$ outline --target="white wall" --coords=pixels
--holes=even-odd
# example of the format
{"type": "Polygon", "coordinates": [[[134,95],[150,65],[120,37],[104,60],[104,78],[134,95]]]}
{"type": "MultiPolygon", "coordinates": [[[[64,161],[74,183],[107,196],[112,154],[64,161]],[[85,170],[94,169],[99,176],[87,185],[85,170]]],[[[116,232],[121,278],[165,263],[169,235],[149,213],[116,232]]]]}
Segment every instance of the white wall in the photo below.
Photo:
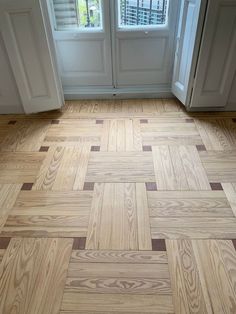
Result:
{"type": "Polygon", "coordinates": [[[0,114],[17,113],[23,113],[23,109],[21,103],[21,101],[16,84],[10,64],[9,60],[5,46],[2,36],[1,31],[0,32],[0,114]]]}

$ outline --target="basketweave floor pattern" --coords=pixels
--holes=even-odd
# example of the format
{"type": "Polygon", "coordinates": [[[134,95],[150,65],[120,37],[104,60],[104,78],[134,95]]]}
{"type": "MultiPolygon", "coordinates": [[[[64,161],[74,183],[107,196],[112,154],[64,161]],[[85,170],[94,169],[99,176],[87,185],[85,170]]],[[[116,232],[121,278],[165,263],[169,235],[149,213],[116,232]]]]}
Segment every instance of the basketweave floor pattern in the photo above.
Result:
{"type": "Polygon", "coordinates": [[[61,111],[29,115],[0,115],[0,313],[38,314],[57,313],[63,314],[122,313],[130,314],[155,313],[220,313],[236,313],[236,113],[187,113],[176,99],[129,100],[68,101],[61,111]]]}

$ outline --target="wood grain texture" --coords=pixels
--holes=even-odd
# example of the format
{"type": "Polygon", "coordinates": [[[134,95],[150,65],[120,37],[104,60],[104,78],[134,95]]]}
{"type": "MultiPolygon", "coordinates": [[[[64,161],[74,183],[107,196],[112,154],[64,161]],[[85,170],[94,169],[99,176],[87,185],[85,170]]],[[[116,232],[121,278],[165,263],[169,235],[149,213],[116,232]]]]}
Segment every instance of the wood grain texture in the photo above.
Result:
{"type": "Polygon", "coordinates": [[[225,193],[232,209],[234,215],[236,218],[236,183],[223,183],[222,185],[225,193]]]}
{"type": "Polygon", "coordinates": [[[77,278],[68,278],[66,284],[66,292],[77,293],[89,293],[112,294],[132,294],[151,295],[155,295],[159,294],[164,295],[171,295],[170,279],[164,278],[152,279],[154,278],[134,278],[120,277],[118,278],[110,277],[94,278],[82,277],[77,278]]]}
{"type": "Polygon", "coordinates": [[[236,263],[236,252],[233,248],[233,245],[231,241],[224,241],[209,240],[205,241],[193,241],[193,248],[197,264],[198,264],[199,275],[208,312],[213,313],[234,313],[236,310],[236,293],[235,289],[236,281],[235,275],[236,263]]]}
{"type": "Polygon", "coordinates": [[[195,121],[200,135],[207,150],[222,151],[231,150],[235,148],[236,142],[236,130],[235,125],[231,119],[206,119],[196,119],[195,121]]]}
{"type": "Polygon", "coordinates": [[[88,250],[84,251],[72,251],[71,260],[72,263],[80,263],[78,262],[85,263],[113,263],[134,264],[167,264],[167,257],[166,252],[161,252],[139,251],[121,251],[117,250],[113,251],[105,250],[88,250]]]}
{"type": "Polygon", "coordinates": [[[184,190],[182,191],[191,190],[210,190],[210,186],[204,169],[199,158],[197,150],[195,146],[154,146],[152,149],[154,166],[157,185],[159,190],[184,190]]]}
{"type": "Polygon", "coordinates": [[[2,152],[0,155],[0,184],[6,184],[10,183],[15,184],[20,184],[26,182],[35,182],[38,172],[45,157],[45,154],[40,152],[16,152],[12,153],[6,152],[2,152]]]}
{"type": "Polygon", "coordinates": [[[4,256],[0,268],[0,292],[1,296],[0,303],[0,312],[3,313],[47,313],[58,313],[60,306],[64,286],[66,277],[66,271],[68,266],[69,258],[72,246],[72,240],[68,239],[12,239],[4,256]]]}
{"type": "Polygon", "coordinates": [[[7,235],[13,236],[16,234],[29,237],[34,236],[46,236],[50,237],[59,236],[61,237],[66,236],[85,237],[87,230],[90,215],[90,211],[93,193],[90,191],[72,191],[68,192],[48,191],[21,191],[13,208],[8,218],[2,231],[5,237],[7,235]]]}
{"type": "Polygon", "coordinates": [[[62,305],[62,311],[76,311],[76,305],[78,310],[86,312],[91,311],[97,312],[104,311],[105,313],[110,310],[122,312],[137,312],[137,306],[144,302],[143,306],[139,309],[146,313],[168,313],[172,311],[172,300],[168,298],[171,294],[170,280],[167,261],[167,256],[166,252],[139,251],[96,251],[73,251],[71,260],[69,265],[64,297],[62,305]],[[95,297],[96,302],[90,302],[91,296],[95,297]],[[137,303],[137,296],[140,296],[141,303],[137,303]],[[130,295],[130,299],[126,296],[130,295]]]}
{"type": "Polygon", "coordinates": [[[137,264],[108,263],[104,264],[100,263],[70,263],[68,270],[68,278],[81,277],[94,277],[98,276],[105,277],[103,276],[111,277],[115,277],[144,278],[169,278],[169,273],[167,264],[152,264],[147,265],[137,264]]]}
{"type": "Polygon", "coordinates": [[[142,250],[147,250],[152,248],[151,242],[150,226],[149,219],[149,212],[146,193],[145,185],[142,183],[137,183],[136,186],[136,194],[137,214],[137,223],[138,233],[139,249],[142,250]]]}
{"type": "Polygon", "coordinates": [[[67,147],[59,146],[51,146],[40,170],[33,188],[35,190],[50,190],[61,191],[82,190],[84,185],[90,151],[90,144],[84,144],[79,146],[71,146],[67,147]]]}
{"type": "Polygon", "coordinates": [[[94,196],[88,231],[86,247],[88,249],[94,249],[135,250],[139,249],[146,250],[151,250],[151,241],[149,219],[149,213],[147,204],[145,184],[140,183],[108,183],[104,184],[96,184],[95,187],[94,196]]]}
{"type": "Polygon", "coordinates": [[[147,192],[148,200],[148,206],[150,210],[150,217],[166,217],[168,220],[168,217],[216,217],[234,217],[234,215],[229,202],[226,197],[225,193],[222,191],[155,191],[147,192]]]}
{"type": "Polygon", "coordinates": [[[102,132],[102,125],[95,124],[95,120],[87,119],[78,120],[72,119],[68,120],[61,119],[59,124],[51,126],[48,131],[45,138],[45,143],[50,144],[54,143],[55,144],[66,142],[73,143],[100,143],[100,140],[102,132]]]}
{"type": "Polygon", "coordinates": [[[182,239],[186,238],[193,239],[212,239],[216,238],[223,239],[234,239],[236,236],[236,217],[223,218],[219,217],[218,218],[204,217],[169,217],[168,219],[161,217],[150,218],[151,232],[152,238],[159,239],[163,239],[167,238],[172,239],[182,239]]]}
{"type": "Polygon", "coordinates": [[[7,251],[4,249],[0,249],[0,265],[2,261],[5,253],[7,251]]]}
{"type": "Polygon", "coordinates": [[[203,295],[202,288],[198,272],[197,264],[194,256],[193,251],[192,245],[190,240],[182,240],[178,241],[174,240],[167,240],[167,251],[173,291],[174,302],[174,306],[176,314],[193,313],[208,313],[203,295]]]}
{"type": "Polygon", "coordinates": [[[216,182],[227,183],[231,182],[232,183],[236,183],[236,149],[229,151],[214,151],[200,152],[200,156],[201,160],[206,172],[209,182],[216,182]]]}
{"type": "Polygon", "coordinates": [[[67,101],[62,110],[29,115],[0,115],[0,313],[8,313],[115,314],[174,313],[235,313],[235,275],[236,253],[235,249],[236,229],[236,114],[224,112],[198,113],[187,113],[176,99],[131,99],[127,100],[89,100],[67,101]]]}
{"type": "Polygon", "coordinates": [[[151,182],[155,181],[154,171],[151,152],[101,152],[99,153],[91,152],[89,161],[87,174],[86,177],[86,181],[91,182],[151,182]]]}
{"type": "Polygon", "coordinates": [[[15,124],[8,127],[6,134],[2,141],[2,144],[0,148],[1,151],[15,152],[16,151],[33,152],[37,152],[43,142],[49,127],[50,122],[46,120],[34,119],[35,120],[23,121],[19,121],[15,124]]]}
{"type": "Polygon", "coordinates": [[[199,145],[203,144],[202,140],[196,127],[194,123],[186,123],[185,119],[183,120],[170,118],[168,119],[160,117],[161,118],[149,120],[149,124],[141,124],[141,134],[143,141],[145,145],[159,146],[164,145],[199,145]]]}
{"type": "Polygon", "coordinates": [[[21,184],[0,184],[0,231],[1,231],[7,219],[8,215],[13,207],[21,188],[21,184]]]}
{"type": "Polygon", "coordinates": [[[112,308],[112,311],[120,313],[137,313],[139,310],[142,313],[154,313],[156,314],[161,313],[169,314],[174,312],[172,301],[172,297],[168,295],[162,295],[158,297],[154,295],[134,295],[130,296],[129,294],[107,294],[105,298],[102,294],[85,294],[70,293],[65,292],[63,298],[61,313],[85,313],[89,312],[96,313],[98,312],[105,313],[109,312],[112,308]]]}

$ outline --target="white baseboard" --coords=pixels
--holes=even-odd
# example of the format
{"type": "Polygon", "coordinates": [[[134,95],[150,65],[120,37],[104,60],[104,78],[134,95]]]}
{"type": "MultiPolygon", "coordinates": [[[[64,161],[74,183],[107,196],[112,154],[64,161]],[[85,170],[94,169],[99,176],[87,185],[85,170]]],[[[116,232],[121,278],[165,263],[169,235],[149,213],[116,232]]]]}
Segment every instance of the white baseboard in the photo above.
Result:
{"type": "Polygon", "coordinates": [[[84,87],[64,88],[64,95],[66,100],[81,99],[114,99],[137,98],[170,98],[174,97],[171,91],[171,87],[166,85],[161,85],[159,86],[148,86],[122,87],[117,88],[105,87],[92,87],[86,88],[84,87]]]}

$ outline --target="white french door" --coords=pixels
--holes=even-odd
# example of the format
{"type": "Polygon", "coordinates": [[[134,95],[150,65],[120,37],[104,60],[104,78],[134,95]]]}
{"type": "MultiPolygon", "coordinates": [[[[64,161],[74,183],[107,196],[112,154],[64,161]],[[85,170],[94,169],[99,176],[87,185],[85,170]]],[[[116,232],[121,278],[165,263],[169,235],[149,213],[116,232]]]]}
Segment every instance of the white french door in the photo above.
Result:
{"type": "Polygon", "coordinates": [[[53,31],[56,44],[57,55],[60,73],[64,90],[69,91],[80,89],[81,87],[98,86],[113,87],[112,73],[111,50],[110,19],[109,0],[98,0],[94,1],[76,0],[50,0],[50,4],[52,8],[52,14],[54,30],[53,31]]]}
{"type": "Polygon", "coordinates": [[[195,77],[196,77],[193,89],[190,106],[193,109],[212,108],[224,108],[227,104],[236,69],[236,1],[228,0],[212,0],[208,2],[208,6],[202,40],[201,48],[199,54],[199,60],[197,65],[195,77]]]}
{"type": "MultiPolygon", "coordinates": [[[[22,105],[25,113],[30,113],[58,109],[63,105],[64,101],[61,88],[59,76],[57,74],[53,52],[53,39],[51,30],[47,28],[47,11],[45,10],[45,1],[39,0],[0,0],[0,26],[1,34],[4,44],[4,49],[6,49],[7,59],[9,61],[20,96],[22,105]]],[[[12,91],[12,102],[16,104],[16,99],[18,92],[12,91]]],[[[6,71],[6,64],[3,70],[6,71]]],[[[6,81],[11,82],[7,77],[6,81]]]]}
{"type": "Polygon", "coordinates": [[[181,102],[187,106],[189,106],[190,99],[192,90],[194,75],[199,49],[201,36],[201,32],[204,20],[204,16],[207,2],[206,0],[181,0],[180,13],[176,47],[174,69],[172,83],[172,92],[181,102]]]}
{"type": "Polygon", "coordinates": [[[124,1],[120,0],[113,2],[115,6],[113,12],[115,12],[115,27],[113,28],[114,46],[114,50],[115,83],[117,87],[130,86],[153,86],[164,85],[169,86],[171,81],[172,73],[173,58],[175,37],[175,30],[177,21],[178,7],[179,1],[165,0],[155,0],[151,1],[135,0],[124,1]]]}
{"type": "Polygon", "coordinates": [[[170,91],[174,53],[175,32],[177,20],[179,0],[62,0],[48,0],[51,6],[52,17],[59,67],[65,94],[78,96],[82,93],[99,93],[99,89],[106,94],[116,94],[123,89],[138,90],[148,88],[158,89],[161,85],[161,89],[170,91]]]}

